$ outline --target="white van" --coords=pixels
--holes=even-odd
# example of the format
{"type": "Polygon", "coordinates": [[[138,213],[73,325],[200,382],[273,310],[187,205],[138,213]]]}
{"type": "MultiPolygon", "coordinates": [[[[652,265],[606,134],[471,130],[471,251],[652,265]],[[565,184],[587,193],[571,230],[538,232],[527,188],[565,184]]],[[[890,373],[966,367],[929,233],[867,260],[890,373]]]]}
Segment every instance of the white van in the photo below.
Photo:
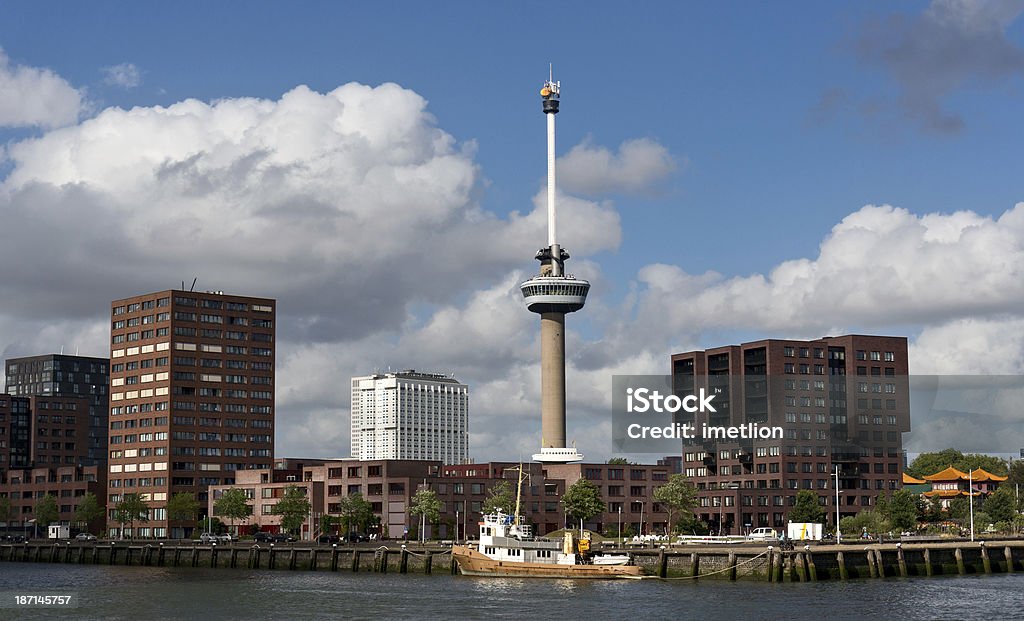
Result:
{"type": "Polygon", "coordinates": [[[777,534],[774,529],[767,527],[759,527],[747,535],[746,539],[750,541],[763,541],[777,538],[777,534]]]}

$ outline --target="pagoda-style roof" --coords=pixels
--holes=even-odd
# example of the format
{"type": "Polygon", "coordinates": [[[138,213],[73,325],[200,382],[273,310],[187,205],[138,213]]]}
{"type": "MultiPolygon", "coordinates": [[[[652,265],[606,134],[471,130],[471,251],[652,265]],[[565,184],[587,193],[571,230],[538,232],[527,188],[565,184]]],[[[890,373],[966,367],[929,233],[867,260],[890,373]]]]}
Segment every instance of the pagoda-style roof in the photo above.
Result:
{"type": "Polygon", "coordinates": [[[933,475],[926,475],[922,478],[928,481],[950,481],[967,480],[969,475],[951,466],[933,475]]]}
{"type": "Polygon", "coordinates": [[[1008,477],[995,475],[986,471],[980,467],[970,473],[973,481],[988,481],[999,482],[1006,481],[1008,477]]]}
{"type": "MultiPolygon", "coordinates": [[[[927,481],[933,482],[964,481],[982,482],[986,481],[999,482],[1006,481],[1008,477],[995,475],[979,467],[968,474],[951,466],[939,472],[931,475],[926,475],[923,477],[924,481],[914,480],[915,483],[923,483],[927,481]]],[[[908,475],[904,474],[904,484],[907,484],[908,475]]]]}
{"type": "Polygon", "coordinates": [[[902,481],[903,485],[915,485],[926,484],[929,482],[924,480],[916,478],[904,472],[902,475],[902,481]]]}

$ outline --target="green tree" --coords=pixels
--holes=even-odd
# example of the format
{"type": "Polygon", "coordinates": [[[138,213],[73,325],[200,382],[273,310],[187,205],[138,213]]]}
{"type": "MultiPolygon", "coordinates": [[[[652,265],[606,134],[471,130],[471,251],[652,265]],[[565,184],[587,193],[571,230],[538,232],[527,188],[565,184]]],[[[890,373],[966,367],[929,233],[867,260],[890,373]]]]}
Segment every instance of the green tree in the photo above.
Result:
{"type": "Polygon", "coordinates": [[[952,448],[948,448],[943,450],[935,452],[927,452],[919,454],[910,464],[906,470],[907,473],[918,478],[939,472],[963,460],[964,455],[958,450],[952,448]]]}
{"type": "Polygon", "coordinates": [[[104,507],[100,506],[96,495],[92,493],[87,493],[82,497],[77,506],[74,515],[75,521],[84,525],[84,531],[91,532],[90,525],[103,517],[105,512],[104,507]]]}
{"type": "MultiPolygon", "coordinates": [[[[440,516],[441,502],[434,491],[429,489],[420,489],[413,497],[409,514],[421,516],[421,521],[423,521],[433,524],[438,521],[440,516]]],[[[425,537],[425,533],[421,527],[419,534],[422,541],[425,537]]]]}
{"type": "Polygon", "coordinates": [[[192,493],[184,492],[176,492],[169,500],[166,507],[166,512],[169,519],[173,521],[179,521],[190,522],[196,519],[200,508],[200,503],[195,498],[192,493]]]}
{"type": "Polygon", "coordinates": [[[604,504],[598,486],[588,480],[581,478],[566,489],[562,500],[566,515],[572,517],[574,522],[585,522],[604,512],[604,504]]]}
{"type": "Polygon", "coordinates": [[[372,505],[369,501],[365,500],[360,493],[357,492],[341,499],[339,506],[340,522],[346,533],[351,533],[355,531],[365,532],[367,528],[374,520],[374,515],[372,505]]]}
{"type": "Polygon", "coordinates": [[[668,515],[667,524],[667,534],[674,532],[679,520],[672,518],[677,514],[683,514],[690,513],[697,503],[697,491],[693,484],[682,474],[673,474],[665,484],[655,488],[653,495],[654,499],[664,507],[668,515]]]}
{"type": "Polygon", "coordinates": [[[248,503],[248,499],[245,492],[240,488],[232,488],[223,492],[220,498],[214,502],[214,512],[229,519],[233,532],[237,532],[235,526],[237,520],[246,521],[252,514],[252,508],[248,503]]]}
{"type": "Polygon", "coordinates": [[[844,517],[840,521],[840,529],[844,536],[856,538],[867,532],[870,536],[875,537],[880,534],[889,532],[891,529],[891,525],[882,514],[874,510],[866,510],[859,513],[855,516],[844,517]]]}
{"type": "Polygon", "coordinates": [[[12,506],[8,497],[4,496],[0,498],[0,522],[4,522],[6,526],[10,525],[9,523],[13,514],[12,506]]]}
{"type": "Polygon", "coordinates": [[[916,527],[918,515],[918,506],[917,499],[913,493],[908,490],[902,489],[894,492],[890,498],[887,504],[885,516],[889,521],[894,529],[901,532],[906,531],[913,531],[916,527]]]}
{"type": "Polygon", "coordinates": [[[336,528],[341,522],[341,518],[330,514],[323,514],[320,518],[320,530],[321,534],[335,534],[336,528]]]}
{"type": "Polygon", "coordinates": [[[285,488],[283,496],[273,508],[273,514],[281,516],[281,526],[284,531],[293,533],[299,530],[307,518],[312,507],[306,496],[306,489],[295,485],[290,485],[285,488]]]}
{"type": "Polygon", "coordinates": [[[129,493],[124,495],[120,501],[115,505],[115,521],[120,523],[122,534],[126,523],[130,529],[133,529],[135,522],[140,522],[145,523],[149,521],[149,507],[147,503],[141,499],[140,494],[129,493]]]}
{"type": "Polygon", "coordinates": [[[621,465],[629,465],[630,462],[625,458],[621,457],[613,457],[608,460],[606,464],[621,465]]]}
{"type": "Polygon", "coordinates": [[[948,516],[953,519],[962,521],[969,518],[971,502],[967,497],[961,496],[957,496],[948,504],[948,516]]]}
{"type": "Polygon", "coordinates": [[[796,496],[794,507],[790,510],[788,517],[789,521],[799,523],[824,523],[824,512],[821,507],[818,496],[814,491],[805,489],[799,491],[796,496]]]}
{"type": "Polygon", "coordinates": [[[1024,485],[1024,459],[1019,459],[1013,461],[1008,470],[1008,480],[1003,483],[1003,485],[1010,486],[1024,485]]]}
{"type": "Polygon", "coordinates": [[[998,488],[986,498],[982,506],[983,511],[988,514],[993,521],[998,522],[1008,522],[1012,521],[1016,514],[1016,505],[1015,490],[1004,485],[998,488]]]}
{"type": "Polygon", "coordinates": [[[513,513],[515,506],[515,496],[510,482],[506,480],[501,480],[489,489],[487,497],[484,502],[482,511],[486,514],[496,513],[499,509],[504,513],[509,514],[513,513]]]}
{"type": "Polygon", "coordinates": [[[980,467],[989,472],[1004,477],[1007,473],[1006,463],[1001,458],[983,454],[964,454],[954,448],[948,448],[941,451],[935,452],[921,453],[910,465],[907,469],[907,473],[919,478],[937,473],[951,466],[964,472],[968,472],[980,467]]]}
{"type": "Polygon", "coordinates": [[[35,503],[34,512],[34,516],[37,524],[40,528],[45,530],[49,524],[56,522],[59,518],[59,512],[56,499],[52,494],[47,494],[35,503]]]}

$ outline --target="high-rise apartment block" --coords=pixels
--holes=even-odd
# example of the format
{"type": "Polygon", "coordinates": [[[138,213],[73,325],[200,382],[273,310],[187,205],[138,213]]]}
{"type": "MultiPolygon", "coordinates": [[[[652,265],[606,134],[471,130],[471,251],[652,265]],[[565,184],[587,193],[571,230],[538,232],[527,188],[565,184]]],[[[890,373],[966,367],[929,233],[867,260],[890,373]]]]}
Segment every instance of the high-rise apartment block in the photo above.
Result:
{"type": "Polygon", "coordinates": [[[351,419],[351,449],[353,457],[363,460],[393,459],[438,460],[446,464],[466,463],[469,458],[469,438],[468,427],[469,405],[468,386],[449,376],[408,371],[372,375],[352,378],[351,419]]]}
{"type": "Polygon", "coordinates": [[[771,339],[671,356],[673,390],[678,396],[702,389],[714,395],[715,412],[677,415],[677,422],[718,427],[757,425],[782,428],[783,438],[750,440],[737,438],[710,441],[698,439],[683,441],[683,472],[698,486],[698,516],[724,535],[752,527],[782,527],[800,489],[815,491],[829,523],[871,507],[879,494],[889,494],[900,486],[903,465],[902,434],[910,430],[907,340],[902,337],[848,335],[807,341],[771,339]]]}
{"type": "Polygon", "coordinates": [[[114,507],[126,493],[140,494],[150,507],[149,522],[136,525],[135,537],[190,537],[195,521],[173,521],[166,512],[167,501],[177,492],[191,493],[205,508],[209,485],[233,484],[236,470],[267,468],[273,463],[275,372],[275,300],[214,293],[170,290],[113,301],[111,308],[111,339],[108,493],[108,527],[113,534],[120,525],[114,520],[114,507]]]}
{"type": "MultiPolygon", "coordinates": [[[[108,359],[60,354],[43,355],[8,359],[6,363],[6,392],[15,396],[52,396],[81,397],[86,401],[81,411],[76,411],[74,417],[77,423],[85,428],[85,432],[75,439],[78,465],[104,465],[107,458],[108,359]]],[[[37,465],[54,465],[48,461],[37,465]]]]}

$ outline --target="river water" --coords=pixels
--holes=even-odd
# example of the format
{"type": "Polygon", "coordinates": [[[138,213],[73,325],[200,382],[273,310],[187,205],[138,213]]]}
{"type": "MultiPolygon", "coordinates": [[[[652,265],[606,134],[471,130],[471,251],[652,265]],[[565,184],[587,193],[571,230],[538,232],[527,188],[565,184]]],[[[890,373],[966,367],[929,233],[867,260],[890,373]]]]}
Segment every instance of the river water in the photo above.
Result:
{"type": "Polygon", "coordinates": [[[670,580],[574,581],[471,578],[445,575],[434,576],[360,573],[137,567],[18,563],[0,563],[0,596],[10,599],[14,593],[77,594],[78,606],[73,609],[0,607],[0,619],[123,619],[127,621],[255,619],[370,619],[377,621],[396,619],[633,619],[637,621],[668,619],[899,619],[1019,619],[1024,617],[1024,574],[981,576],[870,580],[808,584],[670,580]]]}

